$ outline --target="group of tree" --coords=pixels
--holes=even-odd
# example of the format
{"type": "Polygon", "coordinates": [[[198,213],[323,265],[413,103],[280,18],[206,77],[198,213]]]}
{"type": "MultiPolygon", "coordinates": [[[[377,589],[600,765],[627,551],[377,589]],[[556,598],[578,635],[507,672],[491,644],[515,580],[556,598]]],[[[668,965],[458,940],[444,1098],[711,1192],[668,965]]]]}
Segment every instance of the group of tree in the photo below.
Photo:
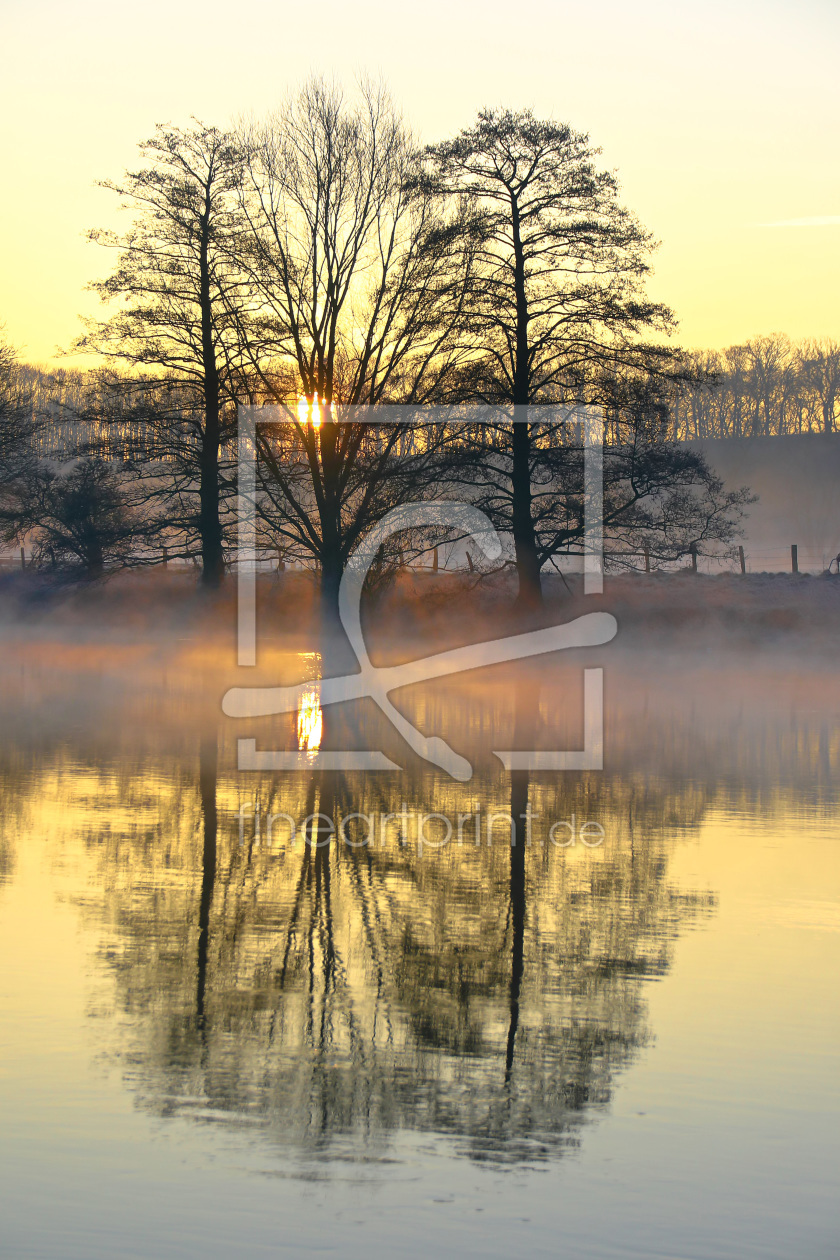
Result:
{"type": "Polygon", "coordinates": [[[38,428],[37,411],[33,405],[32,392],[27,376],[18,363],[13,349],[3,338],[3,329],[0,325],[0,510],[8,511],[10,496],[28,470],[34,458],[36,437],[38,428]]]}
{"type": "Polygon", "coordinates": [[[706,351],[686,356],[686,387],[672,400],[671,433],[676,440],[765,437],[813,433],[835,433],[840,426],[840,343],[830,339],[793,342],[782,334],[759,337],[720,352],[706,351]]]}
{"type": "Polygon", "coordinates": [[[363,84],[354,102],[335,87],[313,80],[270,118],[226,132],[194,121],[188,128],[162,127],[140,147],[144,165],[108,186],[132,213],[126,233],[94,232],[91,237],[115,253],[115,268],[95,287],[116,313],[90,325],[76,346],[107,364],[80,389],[70,380],[51,430],[72,414],[84,433],[82,460],[31,477],[18,527],[42,532],[41,555],[59,556],[46,509],[76,479],[73,502],[101,503],[107,545],[91,570],[154,558],[156,545],[199,560],[204,583],[218,585],[231,559],[238,407],[267,408],[254,432],[259,527],[267,545],[318,570],[326,609],[334,613],[340,576],[360,538],[393,508],[424,499],[466,499],[484,509],[511,544],[521,606],[539,606],[544,566],[583,548],[584,506],[582,427],[559,422],[556,407],[595,409],[606,418],[604,529],[611,558],[620,564],[644,551],[662,561],[678,559],[694,547],[731,541],[746,495],[726,491],[701,457],[673,443],[673,403],[693,386],[694,366],[660,339],[673,327],[672,312],[644,295],[654,241],[620,200],[616,176],[600,168],[590,138],[564,124],[537,120],[529,111],[481,111],[475,124],[447,142],[421,147],[381,88],[363,84]]]}

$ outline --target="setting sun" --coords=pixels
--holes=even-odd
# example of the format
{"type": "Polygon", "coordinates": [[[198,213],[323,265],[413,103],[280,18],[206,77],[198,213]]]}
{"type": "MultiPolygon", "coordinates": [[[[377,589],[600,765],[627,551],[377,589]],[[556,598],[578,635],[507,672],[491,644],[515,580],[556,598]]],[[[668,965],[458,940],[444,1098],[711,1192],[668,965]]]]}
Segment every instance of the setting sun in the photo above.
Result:
{"type": "Polygon", "coordinates": [[[304,395],[300,395],[298,401],[298,420],[301,425],[311,424],[314,429],[320,428],[322,422],[321,407],[317,392],[311,401],[304,395]]]}

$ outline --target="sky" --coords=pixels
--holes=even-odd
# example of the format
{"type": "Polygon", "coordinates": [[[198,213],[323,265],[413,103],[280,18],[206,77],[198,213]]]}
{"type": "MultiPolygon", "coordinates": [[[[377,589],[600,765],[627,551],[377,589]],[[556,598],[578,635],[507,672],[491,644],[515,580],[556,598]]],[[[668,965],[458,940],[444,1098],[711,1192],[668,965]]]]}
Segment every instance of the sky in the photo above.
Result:
{"type": "Polygon", "coordinates": [[[191,116],[223,127],[243,114],[268,112],[313,72],[351,85],[360,73],[382,78],[423,141],[439,140],[470,124],[481,106],[527,107],[587,132],[621,182],[623,199],[660,242],[649,293],[675,310],[683,346],[717,348],[776,331],[800,337],[840,337],[840,95],[836,60],[840,46],[840,6],[827,0],[711,0],[703,5],[672,0],[597,0],[573,5],[561,0],[424,0],[423,5],[325,0],[315,6],[244,0],[236,5],[215,0],[148,0],[141,6],[118,6],[111,0],[0,0],[4,71],[0,85],[0,171],[0,321],[24,360],[76,366],[77,360],[56,357],[81,330],[79,315],[101,313],[100,302],[85,286],[108,272],[111,258],[85,238],[89,228],[127,225],[113,195],[95,185],[136,164],[136,146],[160,122],[186,123],[191,116]]]}

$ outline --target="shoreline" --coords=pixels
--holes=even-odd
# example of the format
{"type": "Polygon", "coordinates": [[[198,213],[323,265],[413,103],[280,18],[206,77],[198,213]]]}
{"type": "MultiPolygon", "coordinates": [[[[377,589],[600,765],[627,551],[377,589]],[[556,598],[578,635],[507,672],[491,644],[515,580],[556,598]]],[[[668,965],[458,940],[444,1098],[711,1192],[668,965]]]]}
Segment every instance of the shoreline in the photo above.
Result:
{"type": "MultiPolygon", "coordinates": [[[[467,574],[408,573],[364,602],[363,622],[371,650],[388,663],[423,653],[464,645],[539,625],[553,625],[593,611],[611,612],[619,622],[616,651],[685,647],[694,650],[787,650],[806,644],[820,655],[836,652],[840,627],[840,578],[785,574],[712,575],[686,572],[605,575],[603,594],[583,596],[581,577],[546,576],[544,613],[528,627],[514,610],[515,582],[511,573],[479,580],[467,574]]],[[[202,591],[191,575],[150,570],[123,573],[93,584],[63,582],[34,573],[0,574],[0,636],[9,643],[24,637],[29,641],[69,640],[158,644],[200,639],[218,648],[235,644],[237,609],[235,579],[229,578],[218,591],[202,591]]],[[[317,646],[316,593],[313,577],[302,572],[257,577],[258,639],[269,644],[285,643],[290,651],[312,651],[317,646]]]]}

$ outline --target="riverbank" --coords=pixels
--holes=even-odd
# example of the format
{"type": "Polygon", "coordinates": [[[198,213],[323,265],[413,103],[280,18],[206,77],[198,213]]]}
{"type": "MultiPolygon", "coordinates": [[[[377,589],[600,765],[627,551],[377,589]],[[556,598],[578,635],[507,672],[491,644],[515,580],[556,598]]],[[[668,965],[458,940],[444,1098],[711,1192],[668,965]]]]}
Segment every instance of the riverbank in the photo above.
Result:
{"type": "MultiPolygon", "coordinates": [[[[694,651],[743,650],[807,651],[830,656],[836,651],[840,612],[840,579],[789,574],[713,575],[684,573],[606,575],[603,594],[584,596],[580,577],[547,576],[544,625],[567,621],[585,612],[602,610],[612,613],[620,624],[615,646],[637,650],[685,647],[694,651]]],[[[202,592],[191,575],[156,570],[121,574],[98,584],[64,584],[37,574],[19,573],[0,575],[0,633],[7,639],[110,641],[139,644],[205,639],[216,648],[235,647],[237,620],[237,583],[229,578],[220,591],[202,592]]],[[[514,632],[524,627],[514,610],[515,581],[509,573],[480,580],[467,574],[404,573],[387,589],[366,600],[363,619],[369,642],[388,661],[514,632]]],[[[292,651],[314,650],[317,645],[316,590],[310,575],[294,572],[257,578],[258,641],[282,643],[292,651]]]]}

